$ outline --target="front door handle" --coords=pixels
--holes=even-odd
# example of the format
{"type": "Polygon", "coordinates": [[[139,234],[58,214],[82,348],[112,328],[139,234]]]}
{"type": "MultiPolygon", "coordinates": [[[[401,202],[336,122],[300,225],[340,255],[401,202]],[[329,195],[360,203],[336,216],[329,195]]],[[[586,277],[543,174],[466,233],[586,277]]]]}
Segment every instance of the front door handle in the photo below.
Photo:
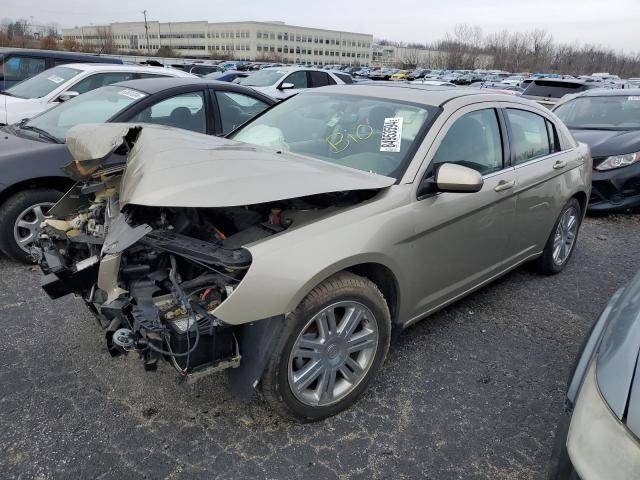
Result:
{"type": "Polygon", "coordinates": [[[553,166],[554,169],[561,169],[565,167],[566,167],[567,163],[565,160],[558,160],[553,166]]]}
{"type": "Polygon", "coordinates": [[[511,189],[515,186],[515,181],[511,181],[501,180],[494,188],[495,192],[499,192],[511,189]]]}

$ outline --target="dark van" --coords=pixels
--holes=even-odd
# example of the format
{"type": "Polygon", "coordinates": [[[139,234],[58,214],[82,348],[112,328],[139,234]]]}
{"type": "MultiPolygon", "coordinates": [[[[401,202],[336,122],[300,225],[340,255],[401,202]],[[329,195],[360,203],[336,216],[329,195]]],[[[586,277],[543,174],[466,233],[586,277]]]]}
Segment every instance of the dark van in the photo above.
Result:
{"type": "Polygon", "coordinates": [[[70,63],[99,63],[122,64],[122,60],[117,58],[80,53],[29,49],[0,49],[0,90],[4,90],[19,82],[54,66],[70,63]]]}

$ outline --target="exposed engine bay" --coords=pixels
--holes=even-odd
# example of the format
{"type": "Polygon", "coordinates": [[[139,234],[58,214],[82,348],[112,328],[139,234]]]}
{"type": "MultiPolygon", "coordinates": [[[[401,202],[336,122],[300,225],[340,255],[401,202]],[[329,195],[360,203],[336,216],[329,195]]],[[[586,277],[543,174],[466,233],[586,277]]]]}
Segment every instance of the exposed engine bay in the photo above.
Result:
{"type": "Polygon", "coordinates": [[[238,366],[241,358],[236,327],[225,324],[215,317],[214,310],[231,295],[251,266],[252,258],[245,246],[349,207],[372,197],[376,190],[361,190],[327,193],[254,205],[210,208],[153,207],[130,204],[121,210],[118,202],[122,168],[95,172],[87,180],[77,183],[50,211],[52,218],[43,222],[40,242],[32,252],[44,271],[43,288],[54,299],[72,292],[82,297],[105,328],[109,352],[113,355],[138,351],[147,369],[154,369],[160,358],[170,361],[180,376],[238,366]]]}

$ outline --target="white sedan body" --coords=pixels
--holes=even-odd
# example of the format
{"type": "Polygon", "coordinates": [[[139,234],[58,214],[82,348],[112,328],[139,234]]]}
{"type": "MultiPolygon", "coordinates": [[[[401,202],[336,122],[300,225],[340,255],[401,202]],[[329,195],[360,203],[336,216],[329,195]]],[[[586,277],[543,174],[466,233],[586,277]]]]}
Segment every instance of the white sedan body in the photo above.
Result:
{"type": "Polygon", "coordinates": [[[0,95],[0,125],[18,123],[24,119],[28,119],[61,103],[61,97],[72,92],[83,93],[92,89],[109,84],[136,78],[153,76],[180,77],[195,77],[195,75],[175,69],[134,65],[88,64],[66,64],[52,68],[11,87],[0,95]],[[33,95],[23,93],[33,91],[33,95]]]}

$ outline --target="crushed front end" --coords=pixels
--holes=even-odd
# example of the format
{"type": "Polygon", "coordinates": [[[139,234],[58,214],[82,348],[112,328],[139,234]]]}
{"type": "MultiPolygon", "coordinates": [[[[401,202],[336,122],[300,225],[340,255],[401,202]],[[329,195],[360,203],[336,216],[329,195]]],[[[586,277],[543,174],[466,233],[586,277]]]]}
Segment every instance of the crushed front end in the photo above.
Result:
{"type": "Polygon", "coordinates": [[[95,314],[106,331],[108,349],[114,355],[130,351],[140,352],[147,368],[154,368],[159,358],[166,358],[182,376],[205,369],[237,366],[240,359],[234,328],[215,318],[212,313],[233,291],[251,264],[251,254],[240,245],[271,235],[283,229],[268,212],[239,208],[205,209],[158,208],[132,206],[123,212],[118,211],[117,197],[117,179],[101,179],[76,186],[57,206],[55,212],[58,216],[66,203],[74,203],[65,220],[51,219],[44,222],[39,246],[35,247],[33,255],[39,258],[44,275],[43,287],[52,299],[71,293],[79,294],[95,314]]]}

